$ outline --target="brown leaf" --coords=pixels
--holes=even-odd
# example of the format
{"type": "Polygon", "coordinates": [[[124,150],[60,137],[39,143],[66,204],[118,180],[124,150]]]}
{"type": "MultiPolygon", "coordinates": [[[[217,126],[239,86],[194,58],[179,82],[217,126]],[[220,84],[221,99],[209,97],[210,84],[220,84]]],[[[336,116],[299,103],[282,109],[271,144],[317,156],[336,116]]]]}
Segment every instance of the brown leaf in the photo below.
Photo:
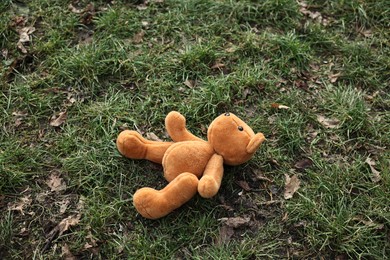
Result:
{"type": "Polygon", "coordinates": [[[194,80],[192,80],[186,79],[185,83],[184,81],[183,84],[190,88],[194,88],[196,85],[198,83],[194,80]]]}
{"type": "Polygon", "coordinates": [[[325,117],[321,115],[317,115],[317,121],[326,128],[331,129],[339,127],[340,122],[341,121],[337,119],[333,119],[325,118],[325,117]]]}
{"type": "Polygon", "coordinates": [[[66,243],[62,246],[61,250],[62,252],[62,256],[64,260],[75,260],[77,259],[71,252],[68,245],[66,243]]]}
{"type": "Polygon", "coordinates": [[[373,167],[376,165],[375,161],[374,161],[369,157],[367,157],[367,159],[365,161],[369,166],[371,170],[372,174],[371,178],[374,183],[379,182],[381,179],[380,172],[373,167]]]}
{"type": "Polygon", "coordinates": [[[291,178],[289,175],[285,174],[285,186],[284,197],[285,199],[289,199],[292,198],[294,193],[300,188],[300,181],[296,175],[293,175],[291,178]]]}
{"type": "Polygon", "coordinates": [[[215,62],[217,63],[213,63],[215,64],[211,66],[211,69],[219,69],[225,67],[225,64],[219,62],[215,62]]]}
{"type": "Polygon", "coordinates": [[[367,38],[371,38],[373,34],[371,30],[367,29],[368,30],[361,30],[359,31],[363,36],[367,38]]]}
{"type": "Polygon", "coordinates": [[[249,185],[246,181],[237,181],[237,183],[242,189],[246,191],[250,191],[251,189],[249,185]]]}
{"type": "Polygon", "coordinates": [[[22,52],[23,53],[27,53],[27,49],[25,48],[24,43],[26,43],[30,41],[30,34],[31,34],[35,31],[35,27],[31,26],[27,26],[29,27],[24,27],[19,30],[18,31],[19,35],[19,39],[17,45],[17,46],[22,52]]]}
{"type": "Polygon", "coordinates": [[[24,26],[26,22],[26,20],[24,16],[16,16],[12,18],[12,21],[11,25],[12,27],[19,26],[24,26]]]}
{"type": "Polygon", "coordinates": [[[143,43],[143,38],[145,34],[145,31],[141,30],[140,32],[136,33],[133,37],[133,42],[137,44],[141,43],[142,41],[143,43]]]}
{"type": "Polygon", "coordinates": [[[152,141],[155,141],[162,142],[162,140],[156,136],[153,132],[150,132],[146,133],[147,140],[148,139],[152,141]]]}
{"type": "Polygon", "coordinates": [[[61,221],[55,228],[58,232],[58,236],[60,236],[71,227],[76,225],[79,223],[81,216],[81,214],[77,214],[79,215],[75,215],[69,216],[61,221]]]}
{"type": "Polygon", "coordinates": [[[219,245],[225,244],[229,242],[231,238],[234,234],[234,230],[233,228],[229,226],[224,225],[220,228],[219,233],[219,235],[217,239],[216,244],[219,245]]]}
{"type": "Polygon", "coordinates": [[[12,211],[19,211],[23,216],[24,214],[24,209],[31,204],[32,200],[30,197],[30,195],[27,195],[19,200],[19,202],[12,204],[8,206],[8,209],[12,211]]]}
{"type": "MultiPolygon", "coordinates": [[[[259,171],[254,171],[255,175],[255,178],[256,180],[265,181],[272,183],[273,183],[273,180],[272,180],[265,176],[259,171]]],[[[277,164],[278,166],[280,165],[278,164],[277,164]]],[[[277,163],[275,160],[274,161],[277,163]]]]}
{"type": "Polygon", "coordinates": [[[80,9],[78,9],[75,7],[70,3],[68,6],[68,9],[72,12],[78,14],[80,14],[84,12],[84,10],[80,9]]]}
{"type": "Polygon", "coordinates": [[[234,228],[237,228],[242,226],[246,226],[250,221],[250,217],[233,217],[229,218],[223,218],[219,220],[223,221],[224,225],[234,228]]]}
{"type": "Polygon", "coordinates": [[[375,227],[378,231],[379,230],[384,228],[384,224],[379,224],[375,222],[370,219],[368,220],[366,220],[363,216],[357,215],[357,216],[352,218],[352,220],[361,222],[362,223],[367,226],[371,227],[375,227]]]}
{"type": "Polygon", "coordinates": [[[332,74],[328,75],[328,77],[331,83],[335,83],[338,79],[340,77],[341,73],[339,72],[340,73],[332,74]]]}
{"type": "Polygon", "coordinates": [[[70,200],[68,199],[55,203],[58,204],[60,207],[59,211],[61,215],[62,214],[65,213],[67,209],[69,204],[70,204],[70,200]]]}
{"type": "Polygon", "coordinates": [[[58,116],[53,115],[50,122],[50,125],[54,127],[58,127],[60,126],[66,121],[67,117],[67,111],[63,111],[58,114],[58,116]]]}
{"type": "Polygon", "coordinates": [[[311,167],[313,165],[313,161],[311,159],[307,158],[303,158],[303,159],[299,161],[296,163],[295,163],[294,167],[298,169],[305,169],[311,167]]]}
{"type": "Polygon", "coordinates": [[[290,107],[277,103],[272,103],[271,106],[272,108],[279,109],[289,109],[290,107]]]}
{"type": "Polygon", "coordinates": [[[67,187],[65,182],[63,180],[58,173],[52,173],[49,177],[49,178],[46,182],[46,183],[52,191],[58,192],[64,190],[66,190],[67,187]]]}

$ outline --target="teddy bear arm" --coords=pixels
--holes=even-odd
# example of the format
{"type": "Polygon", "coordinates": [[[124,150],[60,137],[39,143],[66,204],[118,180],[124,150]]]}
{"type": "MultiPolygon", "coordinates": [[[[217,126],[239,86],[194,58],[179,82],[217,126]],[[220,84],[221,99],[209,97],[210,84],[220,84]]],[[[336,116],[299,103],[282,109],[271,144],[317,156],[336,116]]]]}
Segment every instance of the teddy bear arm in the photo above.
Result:
{"type": "Polygon", "coordinates": [[[119,152],[128,158],[135,159],[145,159],[161,164],[164,155],[166,151],[173,143],[171,142],[163,142],[151,141],[144,138],[136,131],[124,130],[126,131],[121,132],[116,141],[119,152]]]}
{"type": "Polygon", "coordinates": [[[201,196],[205,198],[210,198],[216,195],[221,185],[221,183],[223,175],[223,159],[222,155],[214,154],[210,159],[206,166],[205,170],[202,177],[199,182],[198,187],[198,191],[201,196]]]}
{"type": "Polygon", "coordinates": [[[197,137],[187,130],[186,125],[186,121],[185,117],[178,112],[174,111],[172,111],[166,116],[165,123],[166,129],[169,135],[172,139],[174,142],[189,141],[205,141],[202,139],[197,137]]]}

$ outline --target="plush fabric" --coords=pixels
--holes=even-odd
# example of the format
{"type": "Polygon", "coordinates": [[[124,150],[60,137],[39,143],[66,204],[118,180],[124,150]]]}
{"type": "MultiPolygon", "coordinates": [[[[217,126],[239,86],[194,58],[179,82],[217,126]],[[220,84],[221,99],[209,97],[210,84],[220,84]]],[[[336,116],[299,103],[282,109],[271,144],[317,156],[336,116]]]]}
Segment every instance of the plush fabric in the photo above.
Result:
{"type": "Polygon", "coordinates": [[[159,142],[147,140],[135,131],[126,130],[119,134],[117,141],[118,150],[127,158],[136,159],[145,159],[162,164],[164,171],[164,176],[169,183],[163,190],[156,190],[148,187],[137,190],[133,197],[133,203],[136,209],[144,218],[157,219],[165,216],[185,203],[198,193],[205,198],[210,198],[216,195],[221,185],[223,174],[223,164],[232,165],[239,165],[249,160],[265,139],[262,133],[255,133],[248,125],[232,113],[226,113],[219,116],[210,124],[207,135],[208,142],[193,135],[187,130],[185,117],[174,110],[168,114],[165,120],[166,129],[173,142],[159,142]]]}

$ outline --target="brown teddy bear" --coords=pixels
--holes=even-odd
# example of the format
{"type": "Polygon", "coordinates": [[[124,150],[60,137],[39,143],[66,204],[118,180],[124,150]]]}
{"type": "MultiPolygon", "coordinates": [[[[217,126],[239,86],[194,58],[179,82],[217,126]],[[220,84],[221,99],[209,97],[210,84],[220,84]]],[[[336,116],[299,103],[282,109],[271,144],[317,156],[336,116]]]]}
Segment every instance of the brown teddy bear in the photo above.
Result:
{"type": "Polygon", "coordinates": [[[164,176],[169,183],[166,187],[159,191],[151,188],[141,188],[133,195],[133,202],[136,209],[144,218],[157,219],[165,216],[188,201],[198,192],[203,198],[211,198],[219,191],[223,174],[223,164],[232,165],[239,165],[249,160],[265,139],[262,133],[255,133],[248,125],[232,113],[226,113],[219,116],[210,124],[207,134],[208,141],[199,138],[190,133],[186,128],[186,120],[180,113],[173,111],[166,116],[165,122],[166,130],[174,142],[161,142],[144,139],[138,132],[127,130],[120,133],[117,139],[118,150],[126,157],[133,159],[146,159],[163,165],[164,171],[164,176]]]}

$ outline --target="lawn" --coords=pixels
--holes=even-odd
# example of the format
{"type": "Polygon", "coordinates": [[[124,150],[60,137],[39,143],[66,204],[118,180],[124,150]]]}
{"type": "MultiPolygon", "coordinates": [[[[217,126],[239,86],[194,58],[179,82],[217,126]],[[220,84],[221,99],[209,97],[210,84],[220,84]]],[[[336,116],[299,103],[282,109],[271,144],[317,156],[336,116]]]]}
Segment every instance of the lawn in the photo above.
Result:
{"type": "Polygon", "coordinates": [[[308,259],[387,259],[390,254],[390,2],[386,0],[305,1],[287,0],[240,1],[226,0],[151,0],[147,1],[103,0],[94,1],[74,0],[1,0],[0,5],[0,126],[0,259],[224,259],[308,259]],[[197,196],[178,210],[159,220],[147,220],[138,215],[132,203],[132,196],[137,189],[147,186],[159,189],[166,185],[161,166],[147,161],[123,158],[116,149],[115,139],[122,130],[130,129],[155,139],[169,140],[164,128],[164,118],[173,109],[186,116],[188,128],[197,136],[205,138],[208,124],[220,114],[228,111],[236,114],[257,132],[263,132],[267,140],[248,163],[234,167],[226,166],[221,189],[215,197],[207,200],[197,196]]]}

